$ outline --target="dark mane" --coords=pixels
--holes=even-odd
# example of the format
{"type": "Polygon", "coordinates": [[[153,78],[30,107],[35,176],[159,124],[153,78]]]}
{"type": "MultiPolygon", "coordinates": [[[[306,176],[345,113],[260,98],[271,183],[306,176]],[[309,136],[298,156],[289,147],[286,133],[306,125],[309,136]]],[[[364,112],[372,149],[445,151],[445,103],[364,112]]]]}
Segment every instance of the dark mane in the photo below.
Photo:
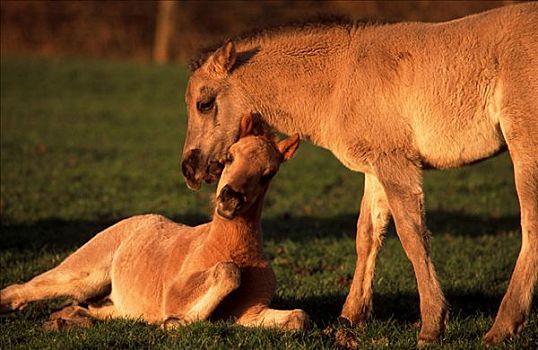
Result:
{"type": "MultiPolygon", "coordinates": [[[[322,16],[311,17],[305,20],[291,22],[252,29],[244,32],[231,39],[235,42],[249,41],[261,38],[269,38],[287,33],[296,32],[302,32],[312,30],[333,28],[338,27],[350,30],[359,27],[364,27],[372,24],[372,22],[367,22],[355,21],[346,16],[336,15],[320,15],[322,16]]],[[[210,55],[223,45],[224,41],[217,41],[208,46],[201,48],[190,62],[189,69],[193,72],[202,66],[206,62],[210,55]]]]}

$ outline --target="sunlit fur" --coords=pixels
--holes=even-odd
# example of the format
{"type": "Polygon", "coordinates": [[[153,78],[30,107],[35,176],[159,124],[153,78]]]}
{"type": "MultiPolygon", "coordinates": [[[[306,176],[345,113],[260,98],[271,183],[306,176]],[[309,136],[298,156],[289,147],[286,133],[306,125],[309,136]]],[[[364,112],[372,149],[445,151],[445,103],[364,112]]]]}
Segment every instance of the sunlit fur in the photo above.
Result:
{"type": "Polygon", "coordinates": [[[416,274],[422,322],[418,345],[437,340],[443,332],[447,318],[447,308],[428,249],[428,232],[425,225],[421,169],[458,167],[490,157],[508,148],[513,161],[516,186],[521,208],[522,248],[509,285],[493,326],[484,338],[485,343],[497,343],[518,332],[529,310],[538,274],[538,79],[538,3],[527,3],[502,8],[444,23],[403,23],[384,25],[315,25],[262,32],[257,35],[228,42],[202,62],[192,75],[185,95],[189,117],[184,155],[196,148],[200,155],[196,174],[186,180],[191,188],[197,189],[205,175],[207,161],[220,161],[238,134],[240,113],[257,111],[266,123],[285,133],[299,132],[301,137],[330,150],[348,168],[366,173],[365,188],[357,230],[357,263],[351,288],[341,315],[353,323],[362,323],[371,312],[372,284],[376,258],[387,222],[392,214],[399,236],[416,274]],[[216,97],[216,109],[202,116],[195,107],[202,94],[210,94],[216,97]]]}
{"type": "Polygon", "coordinates": [[[225,219],[215,213],[210,223],[192,227],[173,222],[159,215],[143,215],[126,219],[101,232],[57,266],[25,283],[12,285],[0,291],[1,308],[3,312],[21,309],[29,302],[53,297],[68,296],[83,302],[110,292],[109,301],[101,306],[71,306],[53,315],[53,329],[76,324],[88,324],[80,321],[86,317],[102,319],[123,317],[143,320],[169,328],[208,318],[230,319],[241,325],[271,327],[286,329],[302,329],[307,325],[308,317],[303,310],[275,310],[267,307],[275,291],[275,275],[262,251],[261,212],[264,198],[269,182],[260,183],[260,177],[268,172],[276,173],[281,162],[290,158],[296,150],[299,142],[298,135],[276,143],[263,136],[244,135],[230,150],[235,158],[225,169],[219,184],[219,189],[228,184],[248,198],[248,205],[231,220],[225,219]]]}

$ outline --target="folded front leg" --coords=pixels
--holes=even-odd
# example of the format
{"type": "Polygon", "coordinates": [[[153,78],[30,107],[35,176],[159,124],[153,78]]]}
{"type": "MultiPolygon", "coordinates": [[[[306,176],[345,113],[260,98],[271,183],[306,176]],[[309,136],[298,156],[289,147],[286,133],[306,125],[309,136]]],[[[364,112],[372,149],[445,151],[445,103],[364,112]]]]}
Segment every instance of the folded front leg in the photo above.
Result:
{"type": "Polygon", "coordinates": [[[309,318],[306,312],[300,309],[288,310],[277,310],[264,307],[255,310],[248,311],[237,320],[237,324],[245,326],[253,327],[276,328],[284,330],[299,330],[307,328],[309,324],[309,318]]]}
{"type": "Polygon", "coordinates": [[[206,320],[226,296],[239,287],[240,283],[240,271],[236,264],[232,262],[220,262],[215,265],[209,270],[197,272],[175,284],[169,289],[165,297],[165,321],[163,325],[165,329],[173,328],[201,320],[206,320]]]}

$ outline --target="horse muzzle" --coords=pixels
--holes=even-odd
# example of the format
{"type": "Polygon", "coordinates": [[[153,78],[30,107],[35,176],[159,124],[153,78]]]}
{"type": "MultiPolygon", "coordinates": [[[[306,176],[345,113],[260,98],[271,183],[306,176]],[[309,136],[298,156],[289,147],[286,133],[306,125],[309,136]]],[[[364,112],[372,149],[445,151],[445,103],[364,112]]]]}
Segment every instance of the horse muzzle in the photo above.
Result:
{"type": "Polygon", "coordinates": [[[216,210],[218,215],[226,219],[232,219],[240,212],[244,209],[246,201],[245,195],[239,192],[235,191],[228,185],[227,185],[222,188],[220,193],[217,198],[216,210]]]}
{"type": "Polygon", "coordinates": [[[202,182],[211,183],[219,179],[224,166],[221,162],[215,161],[206,162],[202,160],[200,149],[192,149],[184,155],[181,166],[185,181],[189,189],[196,191],[200,188],[202,182]]]}

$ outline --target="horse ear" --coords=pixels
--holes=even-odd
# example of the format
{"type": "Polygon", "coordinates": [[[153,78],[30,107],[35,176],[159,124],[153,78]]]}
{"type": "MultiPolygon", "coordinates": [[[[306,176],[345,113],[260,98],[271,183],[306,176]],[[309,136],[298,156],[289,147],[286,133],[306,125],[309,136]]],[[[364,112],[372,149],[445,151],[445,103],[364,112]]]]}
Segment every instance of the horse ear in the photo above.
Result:
{"type": "Polygon", "coordinates": [[[277,147],[283,157],[283,161],[287,161],[287,160],[291,159],[296,152],[299,146],[300,141],[300,137],[298,133],[295,133],[295,134],[279,142],[278,141],[277,147]]]}
{"type": "Polygon", "coordinates": [[[211,57],[208,67],[209,71],[215,73],[219,75],[226,75],[230,71],[236,60],[236,52],[235,45],[232,40],[228,40],[223,46],[216,50],[214,54],[211,57]]]}
{"type": "Polygon", "coordinates": [[[252,113],[247,113],[241,118],[240,127],[240,138],[242,138],[251,134],[252,134],[254,122],[252,113]]]}

